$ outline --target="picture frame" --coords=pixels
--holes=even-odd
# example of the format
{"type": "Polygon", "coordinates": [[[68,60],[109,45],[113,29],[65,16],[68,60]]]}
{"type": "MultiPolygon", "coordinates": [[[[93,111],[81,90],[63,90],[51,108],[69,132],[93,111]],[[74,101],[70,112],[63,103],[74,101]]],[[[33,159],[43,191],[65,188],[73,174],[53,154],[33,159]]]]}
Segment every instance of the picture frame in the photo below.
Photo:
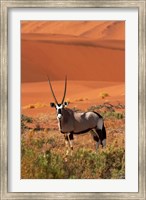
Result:
{"type": "Polygon", "coordinates": [[[1,127],[1,187],[1,198],[4,199],[145,199],[145,188],[146,176],[145,172],[146,166],[145,160],[146,156],[146,146],[145,142],[146,138],[146,127],[145,123],[146,119],[146,101],[145,103],[146,90],[145,86],[146,84],[145,79],[146,75],[145,70],[145,50],[146,46],[145,42],[146,30],[145,18],[146,8],[146,0],[140,1],[123,1],[119,0],[113,1],[79,1],[61,1],[57,0],[57,1],[23,1],[16,0],[12,1],[2,0],[1,3],[1,87],[0,91],[1,95],[1,115],[0,119],[1,127]],[[139,157],[139,161],[138,165],[139,169],[139,191],[134,193],[70,193],[16,193],[12,193],[8,192],[8,136],[8,119],[9,121],[8,111],[9,107],[8,102],[8,63],[8,16],[9,8],[18,8],[24,7],[29,8],[41,8],[45,7],[58,8],[96,8],[96,7],[101,8],[138,8],[139,20],[139,36],[138,40],[139,42],[138,46],[139,58],[138,63],[139,67],[138,82],[139,87],[138,96],[138,110],[139,122],[138,120],[139,128],[139,139],[138,137],[139,147],[138,151],[139,157]]]}

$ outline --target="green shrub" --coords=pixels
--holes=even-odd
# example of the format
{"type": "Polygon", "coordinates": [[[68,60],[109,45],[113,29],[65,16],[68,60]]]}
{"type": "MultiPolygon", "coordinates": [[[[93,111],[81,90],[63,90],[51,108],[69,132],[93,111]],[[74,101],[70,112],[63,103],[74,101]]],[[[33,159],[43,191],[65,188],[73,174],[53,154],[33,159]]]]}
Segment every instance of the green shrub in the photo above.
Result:
{"type": "Polygon", "coordinates": [[[51,153],[52,152],[48,150],[48,151],[45,152],[45,154],[39,154],[37,160],[36,158],[36,163],[35,161],[37,176],[34,178],[39,178],[52,179],[50,178],[56,179],[60,178],[64,176],[63,164],[63,160],[62,160],[61,156],[51,153]]]}
{"type": "Polygon", "coordinates": [[[68,171],[68,177],[81,178],[79,179],[86,178],[100,178],[104,179],[119,178],[124,178],[125,170],[123,165],[124,153],[124,149],[120,148],[115,148],[111,147],[98,153],[83,149],[79,149],[74,155],[74,156],[69,158],[68,163],[67,161],[66,174],[68,171]]]}
{"type": "Polygon", "coordinates": [[[93,178],[100,179],[120,179],[125,177],[125,152],[123,148],[108,147],[104,150],[100,150],[96,152],[89,150],[83,149],[79,149],[75,152],[74,152],[72,156],[68,156],[67,163],[61,155],[51,152],[51,150],[47,150],[45,153],[41,153],[37,154],[36,152],[31,149],[25,149],[23,144],[22,157],[22,178],[31,178],[38,179],[42,178],[49,179],[47,178],[54,179],[85,179],[90,178],[95,179],[93,178]],[[24,169],[28,170],[24,173],[24,169]]]}
{"type": "Polygon", "coordinates": [[[42,145],[46,143],[44,142],[46,142],[44,138],[40,138],[42,139],[32,139],[31,141],[31,145],[36,146],[38,148],[42,148],[44,146],[42,145]]]}
{"type": "Polygon", "coordinates": [[[22,114],[21,117],[21,122],[23,122],[32,123],[33,121],[34,120],[30,117],[26,116],[22,114]]]}
{"type": "Polygon", "coordinates": [[[120,119],[124,119],[125,118],[125,114],[124,113],[114,112],[116,111],[112,112],[108,112],[110,111],[102,113],[102,116],[105,118],[111,118],[120,119]]]}
{"type": "Polygon", "coordinates": [[[33,123],[33,119],[30,117],[28,117],[22,114],[21,117],[21,131],[23,134],[25,130],[29,128],[27,126],[26,123],[33,123]]]}

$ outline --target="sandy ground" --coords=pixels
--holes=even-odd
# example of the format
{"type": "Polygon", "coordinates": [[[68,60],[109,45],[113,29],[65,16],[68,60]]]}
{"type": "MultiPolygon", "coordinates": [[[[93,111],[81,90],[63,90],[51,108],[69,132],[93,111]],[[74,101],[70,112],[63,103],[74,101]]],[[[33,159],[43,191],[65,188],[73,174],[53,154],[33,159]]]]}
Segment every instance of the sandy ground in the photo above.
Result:
{"type": "MultiPolygon", "coordinates": [[[[66,98],[65,100],[70,102],[69,107],[72,108],[76,107],[76,108],[84,110],[88,109],[90,106],[97,105],[101,104],[105,102],[108,102],[116,104],[119,102],[121,103],[125,103],[125,97],[124,90],[125,92],[124,83],[120,82],[118,83],[112,82],[108,82],[86,81],[68,81],[66,98]],[[110,96],[103,98],[102,97],[104,93],[106,93],[110,96]]],[[[40,113],[53,112],[54,112],[54,108],[50,108],[49,104],[50,102],[54,102],[50,89],[48,82],[44,82],[24,83],[23,82],[21,90],[22,94],[21,96],[22,104],[22,113],[29,115],[35,115],[40,113]],[[33,104],[34,106],[36,108],[33,108],[33,104]]],[[[58,102],[61,102],[63,96],[64,86],[64,81],[52,81],[52,85],[58,102]]]]}

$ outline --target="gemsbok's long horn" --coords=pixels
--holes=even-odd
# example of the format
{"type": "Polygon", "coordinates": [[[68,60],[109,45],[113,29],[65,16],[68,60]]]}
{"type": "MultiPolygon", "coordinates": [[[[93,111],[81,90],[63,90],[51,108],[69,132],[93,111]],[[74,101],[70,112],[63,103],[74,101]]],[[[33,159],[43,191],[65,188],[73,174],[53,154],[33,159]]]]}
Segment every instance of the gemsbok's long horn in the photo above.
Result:
{"type": "Polygon", "coordinates": [[[64,93],[61,104],[63,104],[66,94],[67,82],[67,77],[66,75],[65,80],[64,93]]]}
{"type": "Polygon", "coordinates": [[[57,105],[58,103],[58,102],[53,91],[53,90],[49,77],[48,78],[47,76],[48,80],[52,94],[56,103],[57,105]]]}

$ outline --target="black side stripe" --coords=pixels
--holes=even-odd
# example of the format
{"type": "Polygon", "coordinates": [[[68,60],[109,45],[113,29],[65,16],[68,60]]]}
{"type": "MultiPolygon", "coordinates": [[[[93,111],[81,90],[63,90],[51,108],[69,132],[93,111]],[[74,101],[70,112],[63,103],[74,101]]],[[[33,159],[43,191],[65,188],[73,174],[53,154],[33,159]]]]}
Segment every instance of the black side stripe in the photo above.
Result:
{"type": "Polygon", "coordinates": [[[90,128],[79,132],[73,132],[73,131],[70,133],[76,134],[80,134],[85,133],[91,130],[96,128],[97,127],[92,127],[94,128],[90,128]]]}
{"type": "MultiPolygon", "coordinates": [[[[85,133],[91,130],[96,128],[97,127],[92,127],[94,128],[91,128],[78,132],[71,131],[70,133],[73,134],[80,134],[85,133]]],[[[69,132],[65,132],[61,131],[61,133],[67,133],[69,132]]]]}

